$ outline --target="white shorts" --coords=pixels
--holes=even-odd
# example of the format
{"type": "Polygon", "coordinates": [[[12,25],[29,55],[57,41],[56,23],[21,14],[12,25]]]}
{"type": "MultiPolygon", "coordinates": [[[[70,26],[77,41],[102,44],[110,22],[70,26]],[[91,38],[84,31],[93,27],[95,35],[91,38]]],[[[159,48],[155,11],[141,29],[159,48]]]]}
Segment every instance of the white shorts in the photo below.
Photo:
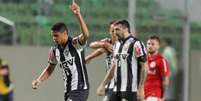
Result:
{"type": "Polygon", "coordinates": [[[147,101],[161,101],[161,99],[157,97],[151,96],[149,97],[148,97],[144,100],[147,101]]]}

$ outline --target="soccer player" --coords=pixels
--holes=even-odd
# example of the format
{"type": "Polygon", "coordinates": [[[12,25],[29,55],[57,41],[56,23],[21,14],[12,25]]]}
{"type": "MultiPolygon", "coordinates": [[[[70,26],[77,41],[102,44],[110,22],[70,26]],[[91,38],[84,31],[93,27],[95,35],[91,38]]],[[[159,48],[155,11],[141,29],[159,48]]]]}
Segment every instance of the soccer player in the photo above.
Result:
{"type": "Polygon", "coordinates": [[[70,7],[71,10],[78,20],[80,24],[81,30],[82,33],[79,36],[72,38],[69,35],[68,29],[64,23],[57,23],[52,26],[51,30],[53,39],[56,44],[56,46],[51,48],[49,52],[48,63],[47,67],[44,70],[38,78],[32,82],[32,87],[33,89],[37,89],[41,83],[42,82],[47,79],[52,73],[57,64],[59,64],[63,72],[64,84],[65,101],[86,101],[88,97],[89,90],[88,77],[86,68],[85,63],[84,50],[86,42],[89,36],[89,32],[84,20],[80,12],[80,8],[74,1],[73,3],[70,7]]]}
{"type": "Polygon", "coordinates": [[[104,86],[114,77],[115,82],[113,90],[114,93],[112,94],[110,100],[108,101],[137,101],[137,97],[139,99],[143,99],[143,85],[145,80],[146,74],[145,61],[146,63],[146,52],[144,44],[139,40],[131,35],[130,32],[130,26],[127,20],[121,20],[116,23],[114,27],[114,32],[117,36],[119,41],[116,41],[113,48],[113,62],[112,66],[106,75],[104,79],[100,84],[96,91],[97,95],[103,95],[104,93],[104,86]]]}
{"type": "MultiPolygon", "coordinates": [[[[106,53],[106,71],[108,71],[111,66],[112,56],[112,49],[113,45],[117,39],[116,35],[114,33],[114,25],[116,21],[112,21],[110,24],[109,33],[111,37],[112,38],[107,38],[103,39],[100,41],[96,41],[91,43],[90,46],[92,48],[97,49],[94,51],[85,58],[87,63],[88,63],[93,59],[99,56],[104,53],[106,53]]],[[[114,83],[114,82],[113,78],[105,87],[105,96],[103,100],[104,101],[109,101],[110,96],[112,95],[114,83]]]]}
{"type": "Polygon", "coordinates": [[[147,55],[148,71],[147,78],[145,82],[144,88],[145,96],[145,101],[164,101],[165,99],[165,91],[167,87],[169,79],[169,66],[166,60],[158,51],[160,47],[160,41],[159,37],[155,36],[150,36],[147,41],[147,45],[148,57],[147,55]]]}

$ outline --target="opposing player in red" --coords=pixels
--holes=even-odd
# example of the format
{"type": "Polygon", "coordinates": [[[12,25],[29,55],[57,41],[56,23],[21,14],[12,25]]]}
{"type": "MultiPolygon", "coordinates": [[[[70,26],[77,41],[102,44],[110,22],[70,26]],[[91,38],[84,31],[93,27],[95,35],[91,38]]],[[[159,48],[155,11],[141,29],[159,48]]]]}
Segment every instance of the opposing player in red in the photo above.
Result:
{"type": "Polygon", "coordinates": [[[145,82],[144,87],[145,101],[164,101],[165,99],[165,91],[168,85],[170,72],[169,70],[169,66],[166,59],[161,55],[158,51],[160,47],[160,38],[154,35],[152,36],[150,36],[147,41],[147,50],[148,54],[147,57],[147,65],[148,71],[147,78],[145,82]]]}

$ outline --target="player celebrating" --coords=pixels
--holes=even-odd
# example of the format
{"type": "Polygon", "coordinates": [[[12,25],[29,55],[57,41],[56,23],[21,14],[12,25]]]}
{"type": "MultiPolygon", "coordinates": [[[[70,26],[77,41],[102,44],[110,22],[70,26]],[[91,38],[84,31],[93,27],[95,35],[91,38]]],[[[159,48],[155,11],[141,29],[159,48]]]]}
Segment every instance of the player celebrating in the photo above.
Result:
{"type": "MultiPolygon", "coordinates": [[[[94,58],[99,56],[104,53],[106,53],[106,71],[108,71],[111,66],[112,56],[112,49],[113,45],[117,39],[117,38],[114,32],[114,25],[116,21],[112,21],[110,24],[109,33],[111,36],[111,38],[107,38],[103,39],[100,41],[96,41],[91,43],[90,46],[92,48],[96,49],[95,51],[90,54],[86,57],[86,62],[88,63],[94,58]]],[[[112,95],[114,83],[114,82],[113,78],[108,84],[108,85],[105,86],[105,96],[103,100],[104,101],[109,101],[111,95],[112,95]]]]}
{"type": "Polygon", "coordinates": [[[104,86],[114,77],[115,81],[113,92],[109,101],[137,101],[137,97],[139,97],[139,99],[143,99],[143,85],[145,80],[146,74],[146,70],[145,66],[146,56],[145,48],[142,42],[137,39],[130,34],[130,27],[128,21],[124,20],[123,20],[116,22],[115,26],[114,31],[117,36],[119,41],[118,41],[114,44],[113,57],[113,62],[112,66],[98,88],[97,89],[97,95],[102,95],[104,90],[104,86]]]}
{"type": "Polygon", "coordinates": [[[80,8],[74,1],[73,3],[70,7],[71,10],[78,20],[80,24],[82,34],[81,34],[77,37],[71,38],[69,35],[68,30],[65,24],[63,23],[57,23],[51,27],[53,39],[56,44],[56,46],[51,48],[49,54],[48,60],[48,64],[46,68],[37,79],[32,82],[32,85],[33,89],[37,89],[41,83],[43,81],[47,79],[52,73],[57,64],[59,64],[63,72],[65,93],[65,101],[86,101],[88,97],[89,84],[88,83],[88,77],[85,64],[84,53],[84,47],[89,36],[89,32],[84,20],[80,12],[80,8]]]}
{"type": "Polygon", "coordinates": [[[168,84],[169,78],[169,67],[167,62],[165,58],[163,58],[161,54],[158,53],[158,49],[160,48],[160,41],[159,37],[155,36],[150,36],[147,41],[147,48],[148,54],[147,58],[148,68],[148,73],[147,78],[145,82],[144,88],[145,94],[145,100],[148,101],[164,101],[165,99],[165,95],[164,97],[165,90],[168,84]]]}

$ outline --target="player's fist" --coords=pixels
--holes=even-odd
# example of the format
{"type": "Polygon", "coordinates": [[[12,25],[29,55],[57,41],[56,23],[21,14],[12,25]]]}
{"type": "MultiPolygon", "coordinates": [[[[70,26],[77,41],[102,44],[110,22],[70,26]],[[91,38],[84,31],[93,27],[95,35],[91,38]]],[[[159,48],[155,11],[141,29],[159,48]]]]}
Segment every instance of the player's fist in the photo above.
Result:
{"type": "Polygon", "coordinates": [[[32,83],[32,88],[34,89],[38,89],[38,88],[41,83],[41,81],[39,80],[33,80],[32,83]]]}
{"type": "Polygon", "coordinates": [[[96,93],[96,95],[101,96],[103,96],[105,92],[105,89],[103,85],[101,85],[97,88],[96,93]]]}
{"type": "Polygon", "coordinates": [[[137,99],[141,101],[145,100],[144,99],[144,89],[140,87],[138,91],[137,92],[137,99]]]}
{"type": "Polygon", "coordinates": [[[76,2],[75,4],[74,0],[71,6],[70,4],[70,10],[74,13],[72,14],[79,15],[80,13],[80,8],[76,2]]]}

